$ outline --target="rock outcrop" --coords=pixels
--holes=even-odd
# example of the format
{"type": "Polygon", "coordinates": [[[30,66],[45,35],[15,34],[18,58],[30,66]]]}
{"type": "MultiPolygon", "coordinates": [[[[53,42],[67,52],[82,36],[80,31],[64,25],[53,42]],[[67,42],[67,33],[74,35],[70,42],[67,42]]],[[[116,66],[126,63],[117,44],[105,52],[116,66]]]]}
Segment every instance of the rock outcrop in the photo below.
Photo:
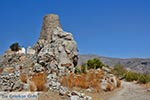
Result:
{"type": "Polygon", "coordinates": [[[38,57],[37,62],[43,66],[47,67],[50,70],[57,71],[59,74],[59,72],[63,72],[65,67],[70,67],[68,68],[70,71],[74,71],[74,67],[77,65],[78,59],[78,50],[77,45],[74,39],[72,34],[67,32],[64,32],[59,21],[59,17],[57,15],[51,14],[44,17],[44,21],[40,38],[36,45],[34,47],[36,51],[37,59],[38,57]]]}

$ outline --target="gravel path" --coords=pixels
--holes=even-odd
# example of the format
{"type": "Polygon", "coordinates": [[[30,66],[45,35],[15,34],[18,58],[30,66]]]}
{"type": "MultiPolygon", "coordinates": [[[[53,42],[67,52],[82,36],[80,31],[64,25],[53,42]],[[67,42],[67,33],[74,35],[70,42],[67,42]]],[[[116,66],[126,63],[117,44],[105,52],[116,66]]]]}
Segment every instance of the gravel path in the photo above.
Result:
{"type": "Polygon", "coordinates": [[[122,84],[123,88],[108,99],[109,100],[150,100],[150,92],[147,92],[146,89],[145,89],[141,86],[140,85],[128,82],[126,82],[122,81],[122,84]]]}

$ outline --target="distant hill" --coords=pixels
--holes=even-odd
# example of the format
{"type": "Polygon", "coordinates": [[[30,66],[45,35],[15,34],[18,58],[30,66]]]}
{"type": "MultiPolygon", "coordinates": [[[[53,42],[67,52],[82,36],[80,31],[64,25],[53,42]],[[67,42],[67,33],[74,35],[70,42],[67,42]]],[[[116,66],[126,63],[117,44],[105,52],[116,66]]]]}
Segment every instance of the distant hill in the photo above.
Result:
{"type": "Polygon", "coordinates": [[[148,58],[149,59],[137,58],[130,58],[126,59],[114,58],[101,56],[95,55],[79,55],[79,60],[78,65],[80,65],[90,59],[95,58],[99,58],[103,63],[112,67],[117,64],[121,64],[123,65],[130,70],[135,71],[141,73],[149,73],[150,75],[150,59],[148,58]]]}

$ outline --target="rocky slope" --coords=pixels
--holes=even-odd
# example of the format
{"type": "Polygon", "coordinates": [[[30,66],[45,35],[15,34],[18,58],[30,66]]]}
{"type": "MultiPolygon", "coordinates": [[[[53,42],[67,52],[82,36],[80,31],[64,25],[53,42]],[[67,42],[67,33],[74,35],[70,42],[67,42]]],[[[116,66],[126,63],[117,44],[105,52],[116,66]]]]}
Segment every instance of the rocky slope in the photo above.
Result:
{"type": "Polygon", "coordinates": [[[109,69],[106,71],[105,69],[89,70],[88,74],[75,74],[74,72],[78,62],[78,48],[75,40],[74,39],[72,34],[63,30],[60,23],[58,15],[53,14],[49,14],[44,17],[43,27],[42,28],[39,40],[37,42],[33,48],[28,48],[27,53],[23,52],[14,51],[10,49],[4,55],[0,61],[0,91],[5,91],[9,92],[13,91],[51,91],[56,93],[60,96],[66,98],[63,100],[92,100],[92,97],[86,95],[77,91],[72,90],[73,87],[77,87],[81,88],[85,87],[85,89],[90,89],[90,91],[97,89],[98,91],[102,90],[107,91],[111,91],[120,86],[120,82],[119,81],[114,75],[110,73],[109,69]]]}
{"type": "Polygon", "coordinates": [[[123,65],[130,70],[142,73],[150,73],[150,59],[135,58],[124,59],[116,58],[107,57],[95,55],[79,55],[79,61],[78,65],[80,65],[90,59],[95,58],[99,58],[103,63],[112,67],[113,66],[117,64],[121,64],[123,65]]]}

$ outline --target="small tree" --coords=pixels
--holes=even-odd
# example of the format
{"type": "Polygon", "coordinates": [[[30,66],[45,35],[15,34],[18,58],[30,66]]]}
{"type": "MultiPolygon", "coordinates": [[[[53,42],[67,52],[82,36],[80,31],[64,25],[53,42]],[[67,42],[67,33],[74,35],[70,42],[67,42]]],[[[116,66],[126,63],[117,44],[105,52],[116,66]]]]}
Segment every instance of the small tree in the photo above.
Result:
{"type": "Polygon", "coordinates": [[[14,43],[10,46],[11,51],[19,51],[20,50],[20,46],[18,42],[14,43]]]}
{"type": "Polygon", "coordinates": [[[87,63],[87,68],[90,69],[96,69],[101,68],[105,65],[97,58],[93,58],[95,59],[88,60],[87,63]]]}

